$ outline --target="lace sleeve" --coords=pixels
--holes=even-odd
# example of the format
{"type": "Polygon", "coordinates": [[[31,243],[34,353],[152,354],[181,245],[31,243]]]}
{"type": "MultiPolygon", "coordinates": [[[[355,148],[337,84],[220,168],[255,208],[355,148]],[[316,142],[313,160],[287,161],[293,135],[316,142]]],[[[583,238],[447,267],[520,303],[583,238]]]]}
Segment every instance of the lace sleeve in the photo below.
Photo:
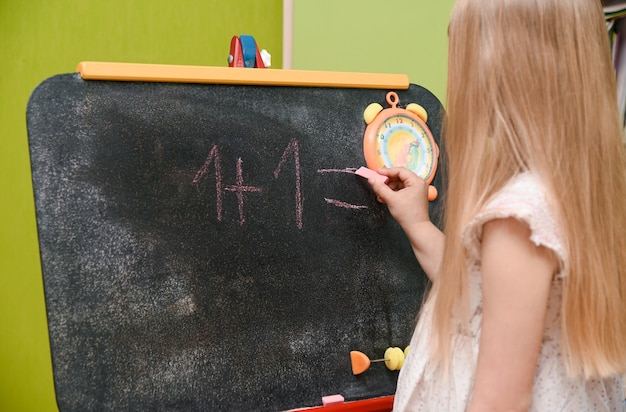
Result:
{"type": "MultiPolygon", "coordinates": [[[[561,262],[561,267],[564,268],[565,251],[560,228],[549,206],[543,185],[530,174],[526,173],[518,176],[510,183],[476,216],[472,220],[465,229],[463,235],[463,242],[467,252],[468,263],[470,268],[480,266],[480,251],[483,228],[484,224],[491,220],[512,217],[524,222],[528,225],[531,231],[530,240],[538,246],[544,246],[554,251],[561,262]]],[[[561,277],[565,274],[561,272],[556,276],[561,277]]]]}

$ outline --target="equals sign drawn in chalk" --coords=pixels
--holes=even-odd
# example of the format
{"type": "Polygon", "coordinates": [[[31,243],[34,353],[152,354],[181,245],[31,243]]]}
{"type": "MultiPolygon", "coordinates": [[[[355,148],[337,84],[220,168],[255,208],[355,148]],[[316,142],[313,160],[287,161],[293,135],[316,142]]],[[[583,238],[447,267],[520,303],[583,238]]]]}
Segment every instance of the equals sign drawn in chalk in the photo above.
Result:
{"type": "Polygon", "coordinates": [[[389,180],[389,178],[378,173],[368,168],[365,167],[361,167],[355,171],[355,174],[365,178],[367,179],[371,178],[375,178],[381,181],[386,184],[389,180]]]}

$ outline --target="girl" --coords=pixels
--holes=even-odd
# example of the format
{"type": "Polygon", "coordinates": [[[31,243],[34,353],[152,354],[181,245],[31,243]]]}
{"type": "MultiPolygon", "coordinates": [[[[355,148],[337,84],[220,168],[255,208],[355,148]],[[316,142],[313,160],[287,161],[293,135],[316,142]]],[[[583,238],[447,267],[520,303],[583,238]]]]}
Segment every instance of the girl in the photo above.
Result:
{"type": "Polygon", "coordinates": [[[422,310],[408,356],[400,373],[394,409],[398,411],[623,411],[624,399],[621,374],[626,373],[626,170],[614,76],[600,0],[457,0],[449,23],[448,116],[445,134],[449,182],[444,235],[429,221],[426,183],[404,167],[379,170],[391,179],[388,186],[370,178],[369,184],[404,230],[421,265],[432,281],[432,288],[422,310]]]}

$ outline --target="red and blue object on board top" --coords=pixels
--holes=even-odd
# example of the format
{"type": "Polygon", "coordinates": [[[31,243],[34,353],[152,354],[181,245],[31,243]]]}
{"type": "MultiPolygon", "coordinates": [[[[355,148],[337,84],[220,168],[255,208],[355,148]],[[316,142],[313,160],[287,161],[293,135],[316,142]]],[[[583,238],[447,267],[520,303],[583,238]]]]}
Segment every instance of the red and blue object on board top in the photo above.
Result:
{"type": "Polygon", "coordinates": [[[230,49],[230,53],[228,59],[228,63],[229,67],[263,68],[269,67],[269,65],[265,63],[262,57],[262,53],[259,49],[253,36],[247,35],[241,35],[239,36],[233,36],[231,40],[230,49]]]}

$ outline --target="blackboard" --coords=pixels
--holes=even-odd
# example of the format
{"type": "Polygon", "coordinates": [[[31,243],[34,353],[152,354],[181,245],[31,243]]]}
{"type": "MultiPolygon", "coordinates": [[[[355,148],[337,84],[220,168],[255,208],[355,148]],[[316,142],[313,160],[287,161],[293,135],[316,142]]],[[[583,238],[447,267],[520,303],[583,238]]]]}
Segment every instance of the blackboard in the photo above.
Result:
{"type": "MultiPolygon", "coordinates": [[[[319,405],[323,396],[340,393],[349,401],[394,394],[398,372],[389,371],[380,362],[358,377],[351,374],[349,351],[358,349],[374,359],[381,357],[388,346],[407,346],[427,282],[404,235],[383,205],[379,205],[365,181],[352,172],[364,164],[362,145],[364,129],[363,109],[373,101],[386,107],[386,90],[135,82],[85,81],[76,73],[53,76],[35,88],[26,110],[40,250],[57,402],[61,411],[112,410],[197,410],[270,411],[319,405]]],[[[429,112],[428,126],[439,141],[443,111],[440,103],[428,90],[412,84],[408,90],[397,90],[401,106],[415,101],[429,112]]],[[[441,196],[431,204],[431,216],[439,220],[444,189],[439,172],[434,181],[441,196]]]]}

